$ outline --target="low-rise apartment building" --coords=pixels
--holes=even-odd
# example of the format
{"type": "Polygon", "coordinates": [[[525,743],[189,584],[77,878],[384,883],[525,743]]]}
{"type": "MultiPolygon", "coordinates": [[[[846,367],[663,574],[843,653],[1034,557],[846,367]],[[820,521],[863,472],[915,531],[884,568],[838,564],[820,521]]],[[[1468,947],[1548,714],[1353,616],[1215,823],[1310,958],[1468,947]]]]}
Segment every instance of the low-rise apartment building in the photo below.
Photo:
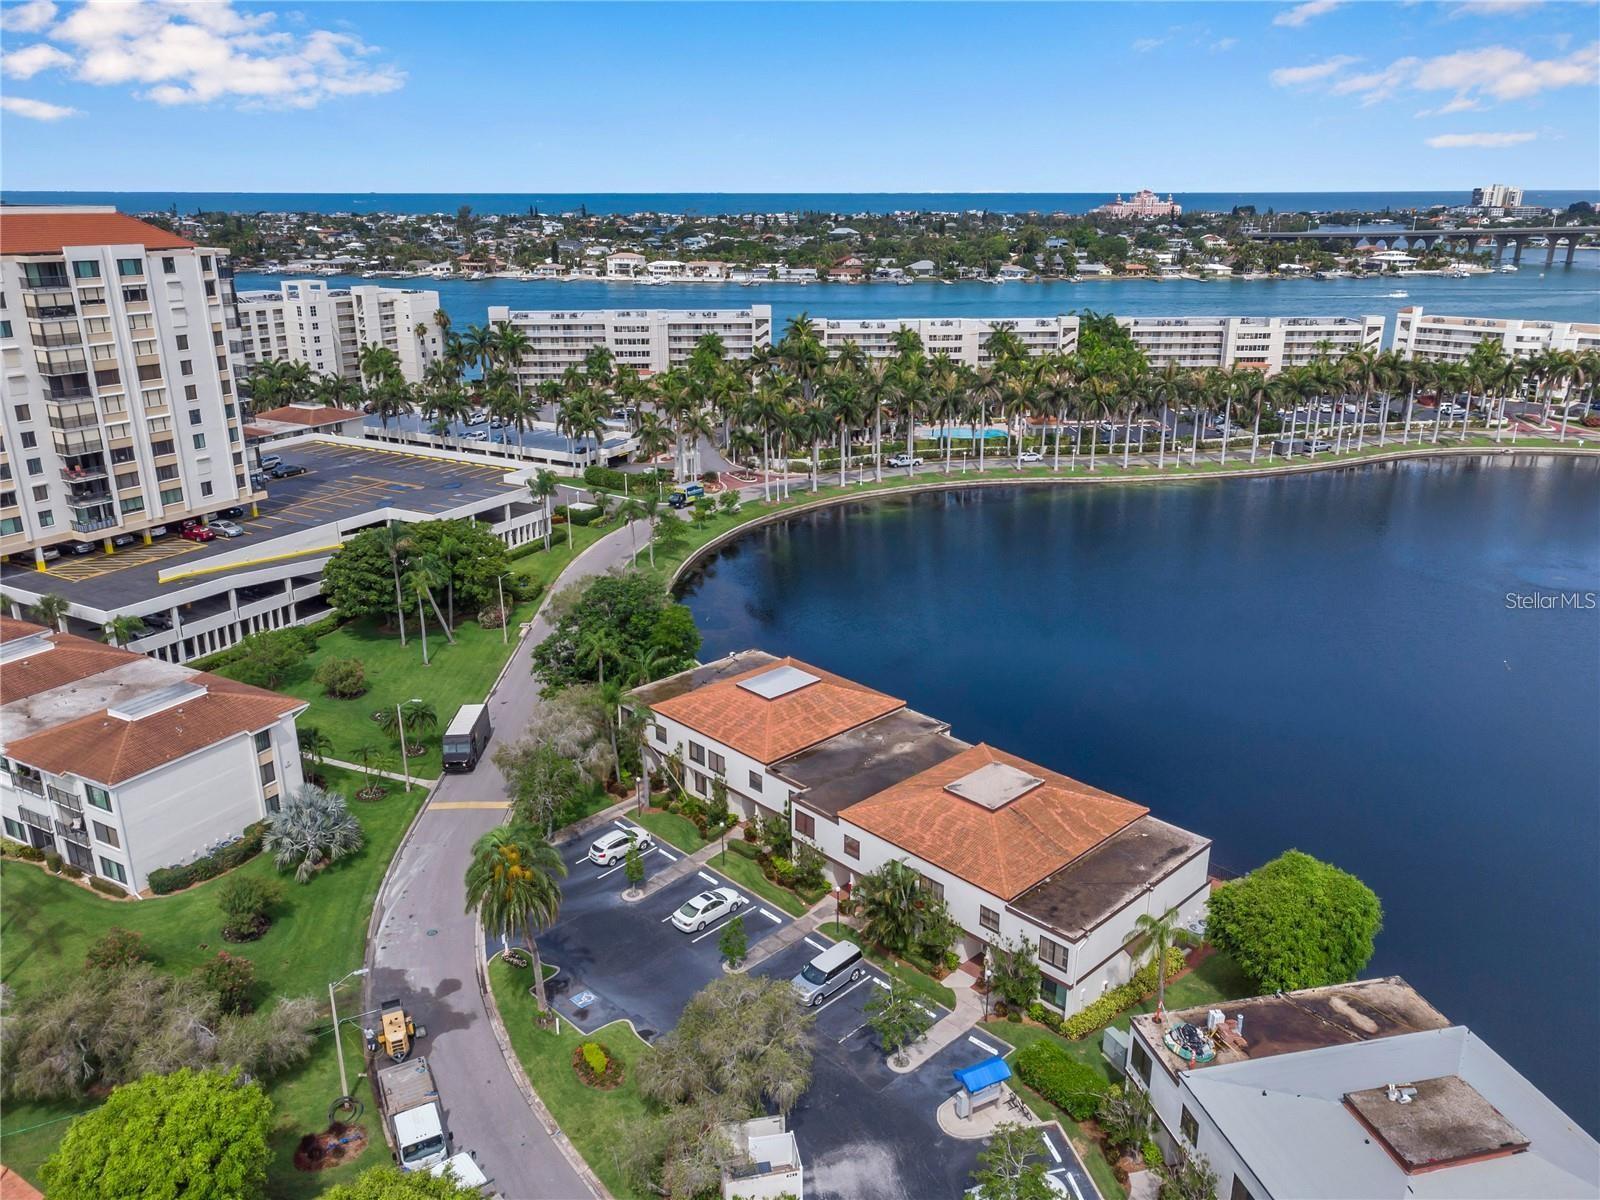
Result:
{"type": "Polygon", "coordinates": [[[955,364],[978,367],[992,363],[987,348],[989,340],[997,330],[1009,330],[1031,356],[1070,353],[1077,348],[1079,321],[1075,315],[1043,317],[976,318],[972,317],[858,319],[818,319],[814,321],[823,344],[830,354],[836,354],[847,344],[857,344],[869,358],[891,357],[896,351],[896,336],[904,329],[918,334],[926,355],[946,354],[955,364]]]}
{"type": "Polygon", "coordinates": [[[1118,322],[1145,354],[1152,370],[1172,365],[1187,369],[1216,369],[1242,366],[1274,374],[1291,367],[1303,366],[1322,356],[1334,359],[1356,350],[1380,351],[1386,322],[1382,316],[1344,317],[1281,317],[1195,316],[1191,317],[1120,317],[1118,322]]]}
{"type": "Polygon", "coordinates": [[[285,280],[278,290],[239,293],[240,366],[247,370],[268,359],[305,363],[317,374],[352,380],[362,379],[360,353],[368,345],[383,345],[396,355],[402,376],[412,385],[422,382],[428,364],[444,354],[444,333],[435,319],[441,305],[438,291],[361,285],[334,288],[322,280],[285,280]]]}
{"type": "Polygon", "coordinates": [[[1600,323],[1589,323],[1508,318],[1467,317],[1424,313],[1422,306],[1408,306],[1397,313],[1394,348],[1406,358],[1449,363],[1466,361],[1479,344],[1486,341],[1497,345],[1509,357],[1526,357],[1550,351],[1588,352],[1600,349],[1600,323]]]}
{"type": "Polygon", "coordinates": [[[70,864],[136,892],[145,889],[150,870],[191,861],[272,813],[303,784],[295,722],[305,702],[24,621],[0,616],[0,811],[6,837],[57,854],[70,864]]]}
{"type": "Polygon", "coordinates": [[[1146,1090],[1159,1124],[1157,1138],[1167,1156],[1201,1154],[1217,1177],[1216,1196],[1234,1200],[1392,1200],[1473,1197],[1592,1197],[1600,1193],[1600,1145],[1469,1029],[1451,1023],[1401,978],[1387,977],[1222,1003],[1214,1008],[1133,1017],[1125,1065],[1129,1084],[1146,1090]]]}
{"type": "Polygon", "coordinates": [[[581,370],[588,355],[595,349],[608,349],[619,366],[629,366],[642,375],[652,375],[688,361],[699,341],[709,333],[720,337],[728,358],[749,358],[755,349],[772,344],[772,317],[769,305],[753,305],[743,309],[713,310],[681,309],[643,309],[543,311],[514,310],[506,306],[489,306],[488,317],[492,325],[507,322],[526,336],[529,345],[515,371],[524,386],[559,377],[569,369],[581,370]]]}
{"type": "Polygon", "coordinates": [[[1025,940],[1035,948],[1042,972],[1041,998],[1066,1015],[1128,979],[1137,964],[1129,947],[1138,914],[1176,911],[1186,924],[1202,915],[1208,893],[1209,841],[1151,816],[1146,808],[986,745],[962,742],[943,722],[908,708],[904,701],[791,658],[747,650],[637,689],[632,695],[652,722],[647,748],[652,765],[680,764],[686,790],[705,797],[719,778],[743,815],[785,815],[796,839],[822,852],[836,885],[846,886],[895,859],[917,870],[930,891],[942,897],[964,932],[961,952],[975,958],[990,943],[1025,940]]]}
{"type": "Polygon", "coordinates": [[[67,542],[110,544],[123,533],[148,540],[148,531],[249,501],[259,495],[250,483],[230,355],[236,323],[227,251],[204,247],[104,206],[6,206],[0,226],[0,556],[29,552],[42,567],[48,550],[67,542]]]}

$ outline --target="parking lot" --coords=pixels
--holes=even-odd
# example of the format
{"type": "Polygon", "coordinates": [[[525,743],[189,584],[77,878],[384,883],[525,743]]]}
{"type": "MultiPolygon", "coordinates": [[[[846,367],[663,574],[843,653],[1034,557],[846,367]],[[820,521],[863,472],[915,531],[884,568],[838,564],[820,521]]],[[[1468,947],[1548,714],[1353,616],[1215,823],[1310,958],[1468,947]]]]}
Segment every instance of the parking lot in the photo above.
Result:
{"type": "MultiPolygon", "coordinates": [[[[812,1086],[789,1116],[806,1168],[806,1196],[823,1200],[919,1200],[960,1197],[969,1186],[983,1142],[950,1138],[937,1127],[936,1108],[956,1090],[952,1071],[1011,1048],[986,1033],[967,1031],[913,1073],[892,1072],[865,1014],[869,998],[890,986],[881,972],[867,964],[863,978],[841,990],[817,1008],[812,1086]]],[[[727,917],[699,932],[685,933],[670,924],[671,913],[696,892],[731,884],[708,868],[691,873],[636,903],[621,899],[627,886],[622,866],[598,867],[586,860],[590,837],[562,848],[567,867],[560,921],[538,939],[542,955],[560,969],[548,987],[552,1004],[563,1017],[586,1031],[625,1019],[648,1041],[671,1029],[689,998],[722,973],[717,941],[727,917]]],[[[831,942],[811,933],[753,968],[752,973],[786,981],[831,942]]],[[[741,910],[751,952],[789,923],[789,916],[736,887],[747,902],[741,910]]],[[[1051,1130],[1049,1169],[1072,1181],[1083,1200],[1092,1200],[1096,1193],[1060,1135],[1051,1130]]],[[[668,869],[681,857],[675,848],[659,846],[644,858],[649,874],[668,869]]],[[[929,1006],[935,1020],[945,1012],[929,1006]]]]}

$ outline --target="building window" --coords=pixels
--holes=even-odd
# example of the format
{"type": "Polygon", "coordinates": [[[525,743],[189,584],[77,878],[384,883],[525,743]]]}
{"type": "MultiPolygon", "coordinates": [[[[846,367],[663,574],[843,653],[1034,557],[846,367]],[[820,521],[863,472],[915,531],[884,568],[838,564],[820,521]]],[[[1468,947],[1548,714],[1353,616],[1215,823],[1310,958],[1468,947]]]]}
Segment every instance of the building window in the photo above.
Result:
{"type": "Polygon", "coordinates": [[[847,836],[843,840],[843,849],[845,856],[854,859],[860,859],[860,844],[858,839],[847,836]]]}
{"type": "Polygon", "coordinates": [[[1234,1176],[1230,1193],[1230,1200],[1255,1200],[1251,1193],[1240,1177],[1234,1176]]]}
{"type": "MultiPolygon", "coordinates": [[[[189,350],[189,342],[186,334],[175,334],[177,350],[184,351],[189,350]]],[[[165,260],[169,262],[172,260],[165,260]]]]}
{"type": "Polygon", "coordinates": [[[656,740],[661,744],[665,744],[667,739],[664,726],[657,724],[654,727],[654,735],[656,740]]]}
{"type": "Polygon", "coordinates": [[[160,501],[164,506],[181,505],[183,498],[181,488],[162,490],[160,494],[160,501]]]}
{"type": "Polygon", "coordinates": [[[192,435],[193,447],[196,451],[204,449],[206,445],[204,432],[192,435]]]}
{"type": "Polygon", "coordinates": [[[796,832],[805,837],[815,837],[815,820],[811,814],[795,809],[794,814],[794,824],[796,832]]]}
{"type": "Polygon", "coordinates": [[[726,765],[725,758],[720,754],[708,751],[708,764],[713,772],[719,775],[725,774],[725,769],[726,765]]]}
{"type": "Polygon", "coordinates": [[[705,753],[705,748],[701,745],[691,741],[689,744],[689,756],[691,761],[697,764],[704,765],[706,761],[705,753]]]}
{"type": "Polygon", "coordinates": [[[108,845],[120,848],[120,842],[115,829],[99,821],[92,821],[92,825],[95,838],[108,845]]]}
{"type": "Polygon", "coordinates": [[[1198,1131],[1197,1121],[1186,1105],[1181,1110],[1180,1125],[1180,1135],[1189,1146],[1193,1147],[1197,1145],[1198,1131]]]}
{"type": "Polygon", "coordinates": [[[138,259],[117,259],[119,276],[127,277],[144,275],[144,269],[142,261],[138,259]]]}
{"type": "Polygon", "coordinates": [[[921,878],[921,887],[931,895],[940,900],[945,899],[945,890],[943,884],[924,875],[921,878]]]}
{"type": "Polygon", "coordinates": [[[1132,1045],[1131,1056],[1131,1063],[1134,1071],[1145,1084],[1148,1089],[1150,1083],[1152,1070],[1152,1060],[1147,1050],[1140,1041],[1135,1040],[1132,1045]]]}
{"type": "Polygon", "coordinates": [[[73,263],[74,277],[81,279],[100,279],[100,265],[97,261],[78,260],[73,263]]]}
{"type": "Polygon", "coordinates": [[[1068,957],[1068,951],[1067,947],[1041,935],[1038,939],[1037,956],[1040,962],[1047,963],[1063,971],[1067,971],[1068,957]]]}
{"type": "Polygon", "coordinates": [[[85,784],[86,798],[90,804],[107,812],[112,811],[112,805],[109,793],[103,789],[91,784],[85,784]]]}
{"type": "Polygon", "coordinates": [[[180,366],[180,373],[185,376],[189,376],[193,374],[193,369],[192,360],[186,359],[182,359],[179,364],[180,366]]]}
{"type": "Polygon", "coordinates": [[[164,273],[170,275],[176,273],[176,268],[175,259],[170,256],[164,256],[162,259],[164,273]]]}
{"type": "Polygon", "coordinates": [[[15,841],[27,842],[27,836],[21,824],[11,818],[5,817],[4,822],[5,833],[15,841]]]}
{"type": "Polygon", "coordinates": [[[30,449],[37,448],[37,436],[35,432],[31,431],[23,431],[21,434],[21,447],[24,449],[30,449]]]}
{"type": "Polygon", "coordinates": [[[99,860],[102,875],[116,880],[121,883],[126,884],[127,880],[125,871],[122,865],[114,860],[101,856],[99,860]]]}
{"type": "Polygon", "coordinates": [[[271,794],[266,797],[265,804],[267,811],[272,814],[276,814],[280,812],[280,798],[275,794],[271,794]]]}
{"type": "Polygon", "coordinates": [[[27,422],[31,420],[31,409],[29,405],[25,404],[19,404],[14,406],[16,418],[19,422],[27,422]]]}
{"type": "Polygon", "coordinates": [[[1047,976],[1041,976],[1039,992],[1041,999],[1057,1009],[1064,1009],[1069,995],[1069,989],[1060,981],[1047,976]]]}
{"type": "Polygon", "coordinates": [[[999,916],[996,911],[984,906],[979,907],[979,923],[982,928],[994,932],[999,932],[999,916]]]}
{"type": "Polygon", "coordinates": [[[276,778],[275,764],[269,761],[259,764],[259,773],[261,783],[264,787],[273,783],[276,778]]]}
{"type": "Polygon", "coordinates": [[[271,746],[271,730],[264,730],[253,734],[254,746],[257,753],[261,753],[270,750],[271,746]]]}
{"type": "Polygon", "coordinates": [[[209,497],[213,495],[213,484],[208,481],[201,481],[201,497],[209,497]]]}

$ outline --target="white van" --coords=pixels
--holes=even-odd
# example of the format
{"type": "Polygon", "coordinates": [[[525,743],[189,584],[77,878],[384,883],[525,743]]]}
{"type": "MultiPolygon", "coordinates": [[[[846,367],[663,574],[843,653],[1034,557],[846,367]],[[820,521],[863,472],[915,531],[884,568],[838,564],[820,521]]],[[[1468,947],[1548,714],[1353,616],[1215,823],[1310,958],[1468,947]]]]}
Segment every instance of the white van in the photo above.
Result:
{"type": "Polygon", "coordinates": [[[816,1007],[850,982],[861,979],[865,973],[861,949],[853,943],[845,941],[836,944],[814,957],[791,981],[802,1003],[816,1007]]]}

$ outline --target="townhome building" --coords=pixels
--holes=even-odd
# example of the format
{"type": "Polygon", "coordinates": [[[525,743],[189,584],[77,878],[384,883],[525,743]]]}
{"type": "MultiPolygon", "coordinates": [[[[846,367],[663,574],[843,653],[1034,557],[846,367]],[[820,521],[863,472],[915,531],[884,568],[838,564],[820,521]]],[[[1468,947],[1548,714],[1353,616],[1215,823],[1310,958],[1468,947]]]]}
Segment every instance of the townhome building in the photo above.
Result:
{"type": "Polygon", "coordinates": [[[0,812],[6,837],[60,856],[71,865],[137,893],[146,887],[150,871],[193,860],[272,813],[303,784],[296,725],[305,702],[22,620],[0,617],[0,812]]]}
{"type": "Polygon", "coordinates": [[[1421,306],[1408,306],[1397,313],[1394,349],[1408,359],[1450,363],[1467,361],[1480,343],[1489,342],[1514,359],[1554,351],[1583,353],[1600,350],[1600,323],[1593,323],[1507,318],[1451,316],[1425,313],[1421,306]]]}
{"type": "Polygon", "coordinates": [[[1208,895],[1209,840],[1159,820],[1144,807],[988,745],[963,742],[941,721],[911,709],[904,701],[803,662],[751,649],[638,688],[631,695],[650,720],[647,754],[652,764],[678,774],[690,793],[708,796],[719,779],[744,817],[779,816],[789,821],[795,838],[823,854],[835,885],[846,889],[890,861],[901,861],[919,872],[928,891],[943,898],[963,931],[959,953],[980,958],[989,944],[1027,941],[1035,950],[1042,969],[1041,999],[1067,1015],[1129,978],[1139,963],[1133,942],[1138,915],[1175,912],[1184,924],[1199,921],[1208,895]]]}
{"type": "Polygon", "coordinates": [[[651,375],[687,362],[702,338],[711,333],[720,339],[728,358],[747,359],[757,349],[772,344],[772,313],[769,305],[754,305],[740,309],[640,309],[531,311],[491,305],[487,310],[490,324],[508,323],[525,335],[528,345],[514,371],[525,387],[562,376],[569,369],[582,369],[588,354],[597,349],[608,349],[617,365],[630,367],[642,375],[651,375]]]}
{"type": "Polygon", "coordinates": [[[324,280],[286,280],[278,290],[239,293],[240,366],[247,370],[266,360],[306,363],[315,374],[362,380],[361,353],[369,345],[383,346],[394,353],[406,382],[421,383],[429,364],[443,356],[445,336],[436,319],[441,306],[438,291],[363,285],[331,288],[324,280]]]}
{"type": "Polygon", "coordinates": [[[1188,317],[1119,317],[1118,322],[1144,354],[1153,370],[1173,366],[1189,369],[1253,368],[1273,375],[1287,368],[1306,365],[1320,357],[1334,359],[1357,350],[1376,352],[1382,347],[1385,322],[1382,316],[1344,317],[1280,317],[1196,316],[1188,317]]]}
{"type": "Polygon", "coordinates": [[[1168,1158],[1201,1155],[1217,1178],[1216,1197],[1232,1200],[1458,1200],[1465,1197],[1592,1197],[1600,1193],[1600,1144],[1469,1029],[1449,1021],[1400,977],[1387,977],[1280,993],[1184,1011],[1133,1016],[1124,1066],[1129,1085],[1147,1093],[1157,1121],[1157,1139],[1168,1158]]]}
{"type": "Polygon", "coordinates": [[[917,333],[926,355],[946,354],[956,364],[977,367],[992,363],[987,343],[997,330],[1007,330],[1020,342],[1030,356],[1073,352],[1077,348],[1079,320],[1075,315],[1047,317],[979,318],[948,317],[936,318],[823,319],[814,320],[821,341],[830,354],[836,354],[847,345],[855,344],[870,358],[890,357],[897,352],[897,337],[903,329],[917,333]]]}

